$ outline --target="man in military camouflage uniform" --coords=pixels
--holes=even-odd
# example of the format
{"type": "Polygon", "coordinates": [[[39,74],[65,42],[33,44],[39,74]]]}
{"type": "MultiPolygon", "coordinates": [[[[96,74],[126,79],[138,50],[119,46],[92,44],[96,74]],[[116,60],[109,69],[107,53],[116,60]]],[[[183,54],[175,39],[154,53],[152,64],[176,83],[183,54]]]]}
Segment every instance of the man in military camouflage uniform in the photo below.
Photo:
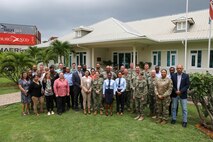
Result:
{"type": "Polygon", "coordinates": [[[131,78],[128,73],[128,70],[126,69],[124,69],[124,73],[123,77],[126,81],[126,89],[125,94],[126,92],[125,97],[125,104],[127,108],[128,111],[132,110],[131,109],[130,105],[131,107],[130,103],[131,105],[131,89],[130,88],[131,78]]]}
{"type": "Polygon", "coordinates": [[[130,65],[130,68],[128,69],[128,73],[131,79],[132,78],[135,76],[134,64],[132,62],[130,65]]]}
{"type": "Polygon", "coordinates": [[[93,90],[92,91],[93,95],[91,96],[93,96],[94,104],[94,115],[96,115],[98,110],[99,110],[101,115],[103,114],[103,111],[102,98],[103,100],[102,95],[103,97],[102,93],[103,85],[103,80],[104,82],[103,78],[98,77],[100,76],[100,74],[97,70],[96,72],[96,75],[94,81],[93,79],[92,86],[93,90]]]}
{"type": "Polygon", "coordinates": [[[112,74],[112,79],[114,79],[114,81],[117,77],[117,76],[112,70],[111,66],[106,66],[106,70],[103,72],[102,73],[103,78],[104,80],[107,79],[107,74],[110,73],[112,74]]]}
{"type": "Polygon", "coordinates": [[[144,68],[143,72],[144,76],[146,79],[148,81],[151,75],[150,76],[149,64],[147,63],[144,64],[144,68]]]}
{"type": "Polygon", "coordinates": [[[148,94],[147,82],[143,76],[143,74],[141,74],[136,78],[138,79],[135,79],[133,84],[134,88],[134,93],[133,98],[135,101],[136,111],[138,115],[135,119],[140,121],[144,120],[144,109],[146,105],[147,101],[147,92],[148,94]]]}
{"type": "Polygon", "coordinates": [[[153,70],[151,72],[151,78],[150,76],[148,83],[149,81],[149,90],[148,88],[149,92],[148,94],[149,102],[150,116],[153,116],[153,118],[156,118],[156,99],[155,90],[156,80],[157,82],[156,72],[157,71],[153,70]]]}
{"type": "MultiPolygon", "coordinates": [[[[149,83],[151,75],[150,74],[149,65],[150,64],[146,63],[144,65],[143,75],[147,82],[148,86],[148,91],[149,89],[149,84],[151,83],[149,83]]],[[[148,96],[147,100],[147,104],[151,103],[150,102],[150,98],[148,96]]]]}
{"type": "MultiPolygon", "coordinates": [[[[132,80],[131,78],[130,87],[132,90],[131,98],[132,97],[133,98],[134,93],[134,89],[132,88],[136,87],[134,85],[134,80],[137,80],[139,75],[140,75],[140,71],[141,73],[140,68],[139,66],[136,66],[134,74],[133,72],[132,75],[130,73],[132,80]]],[[[132,110],[133,112],[131,113],[135,113],[136,111],[135,102],[136,101],[132,99],[132,104],[131,102],[132,106],[132,110]]]]}
{"type": "Polygon", "coordinates": [[[164,69],[162,69],[161,72],[161,78],[157,80],[155,88],[155,93],[157,97],[156,101],[157,105],[157,116],[158,120],[156,121],[157,123],[166,124],[168,120],[169,116],[169,111],[170,99],[171,101],[170,97],[171,91],[172,93],[173,85],[172,80],[167,77],[167,71],[164,69]]]}
{"type": "Polygon", "coordinates": [[[101,75],[104,71],[103,68],[101,68],[99,63],[97,63],[96,66],[96,71],[98,71],[101,75]]]}

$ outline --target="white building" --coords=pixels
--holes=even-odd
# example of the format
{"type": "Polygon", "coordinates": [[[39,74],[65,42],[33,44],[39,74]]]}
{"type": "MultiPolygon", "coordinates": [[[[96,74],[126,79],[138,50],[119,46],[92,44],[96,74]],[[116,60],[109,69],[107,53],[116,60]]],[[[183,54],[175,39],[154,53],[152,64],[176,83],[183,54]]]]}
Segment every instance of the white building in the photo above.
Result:
{"type": "MultiPolygon", "coordinates": [[[[159,65],[163,68],[169,68],[170,66],[174,66],[185,63],[185,42],[186,34],[185,30],[186,26],[185,12],[181,14],[154,18],[128,22],[122,22],[116,19],[112,18],[107,19],[86,27],[82,26],[75,28],[73,32],[57,39],[61,41],[67,41],[75,46],[76,55],[70,55],[69,63],[75,62],[78,64],[87,64],[90,68],[90,66],[94,67],[97,62],[102,62],[105,60],[110,60],[119,65],[124,64],[127,66],[132,62],[136,64],[141,61],[146,62],[152,62],[152,67],[159,65]]],[[[188,15],[187,37],[188,41],[187,48],[186,68],[187,72],[203,72],[207,70],[213,74],[213,50],[211,47],[210,61],[210,65],[207,65],[208,55],[209,21],[209,10],[202,10],[200,11],[190,12],[188,15]]],[[[50,45],[50,42],[38,45],[38,47],[46,47],[50,45]]]]}

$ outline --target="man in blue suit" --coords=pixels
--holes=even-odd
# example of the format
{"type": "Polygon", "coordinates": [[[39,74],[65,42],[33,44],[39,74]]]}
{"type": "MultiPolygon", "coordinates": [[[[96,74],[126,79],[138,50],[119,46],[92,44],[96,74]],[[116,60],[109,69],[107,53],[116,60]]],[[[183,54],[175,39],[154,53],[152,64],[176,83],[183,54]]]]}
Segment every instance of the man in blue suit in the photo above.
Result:
{"type": "Polygon", "coordinates": [[[81,69],[81,65],[78,65],[77,69],[78,67],[78,70],[77,71],[73,73],[72,79],[73,85],[74,101],[74,108],[77,112],[79,110],[78,105],[78,100],[80,100],[81,108],[83,108],[83,100],[81,92],[81,79],[84,75],[83,71],[81,69]]]}
{"type": "Polygon", "coordinates": [[[187,74],[183,73],[183,65],[179,64],[176,68],[177,72],[171,76],[171,78],[173,82],[172,100],[172,119],[171,123],[174,124],[176,123],[176,113],[177,105],[179,101],[179,99],[182,107],[182,112],[183,120],[182,125],[184,128],[187,127],[187,91],[189,87],[190,84],[189,77],[187,74]]]}

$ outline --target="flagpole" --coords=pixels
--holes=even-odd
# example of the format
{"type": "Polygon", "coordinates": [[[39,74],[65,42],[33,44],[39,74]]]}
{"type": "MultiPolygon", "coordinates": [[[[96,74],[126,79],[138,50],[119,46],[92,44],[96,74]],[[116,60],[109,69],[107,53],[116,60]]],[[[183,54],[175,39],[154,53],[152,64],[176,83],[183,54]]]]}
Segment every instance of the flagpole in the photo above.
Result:
{"type": "Polygon", "coordinates": [[[207,68],[211,67],[210,66],[210,58],[211,44],[211,27],[212,23],[211,25],[212,22],[210,17],[209,22],[209,36],[208,49],[208,53],[207,64],[207,68]]]}
{"type": "Polygon", "coordinates": [[[186,0],[186,22],[185,20],[186,24],[185,35],[185,61],[184,66],[186,73],[187,71],[187,41],[188,35],[187,37],[188,28],[187,30],[188,26],[188,0],[186,0]]]}
{"type": "Polygon", "coordinates": [[[209,36],[208,47],[208,51],[207,64],[207,68],[210,68],[210,59],[211,45],[211,25],[213,24],[211,24],[213,17],[213,8],[212,4],[213,4],[212,0],[210,0],[209,7],[209,36]]]}

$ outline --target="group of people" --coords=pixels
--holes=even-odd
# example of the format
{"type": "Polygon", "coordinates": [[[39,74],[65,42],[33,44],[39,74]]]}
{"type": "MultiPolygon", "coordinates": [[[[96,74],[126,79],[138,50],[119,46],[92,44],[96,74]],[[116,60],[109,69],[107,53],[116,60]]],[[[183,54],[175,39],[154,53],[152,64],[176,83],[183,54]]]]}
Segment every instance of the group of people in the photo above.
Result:
{"type": "Polygon", "coordinates": [[[57,109],[57,114],[60,115],[71,108],[76,111],[82,108],[85,115],[93,113],[96,116],[99,112],[101,116],[105,112],[105,116],[113,115],[113,102],[116,101],[116,115],[124,115],[124,111],[131,111],[137,116],[133,119],[140,121],[144,120],[144,108],[149,107],[151,118],[156,119],[156,123],[165,124],[169,121],[169,115],[171,115],[171,123],[175,125],[179,99],[182,107],[183,122],[181,126],[186,127],[187,125],[187,91],[189,87],[189,76],[183,72],[183,66],[179,64],[176,67],[176,73],[174,67],[170,67],[168,75],[166,69],[161,69],[156,65],[154,70],[149,70],[149,64],[145,63],[143,71],[139,66],[134,67],[133,63],[130,64],[130,68],[126,70],[125,66],[121,66],[119,70],[115,70],[110,66],[106,66],[105,70],[101,68],[100,64],[98,63],[95,68],[88,70],[86,65],[78,65],[76,69],[76,63],[73,63],[71,68],[65,66],[61,63],[56,71],[53,65],[46,69],[41,63],[38,70],[36,65],[33,66],[32,70],[22,73],[21,79],[19,81],[19,87],[21,91],[22,112],[23,116],[29,114],[30,108],[33,108],[35,114],[38,115],[44,111],[44,102],[46,102],[47,115],[54,114],[54,105],[57,109]],[[40,111],[37,110],[39,106],[40,111]]]}

